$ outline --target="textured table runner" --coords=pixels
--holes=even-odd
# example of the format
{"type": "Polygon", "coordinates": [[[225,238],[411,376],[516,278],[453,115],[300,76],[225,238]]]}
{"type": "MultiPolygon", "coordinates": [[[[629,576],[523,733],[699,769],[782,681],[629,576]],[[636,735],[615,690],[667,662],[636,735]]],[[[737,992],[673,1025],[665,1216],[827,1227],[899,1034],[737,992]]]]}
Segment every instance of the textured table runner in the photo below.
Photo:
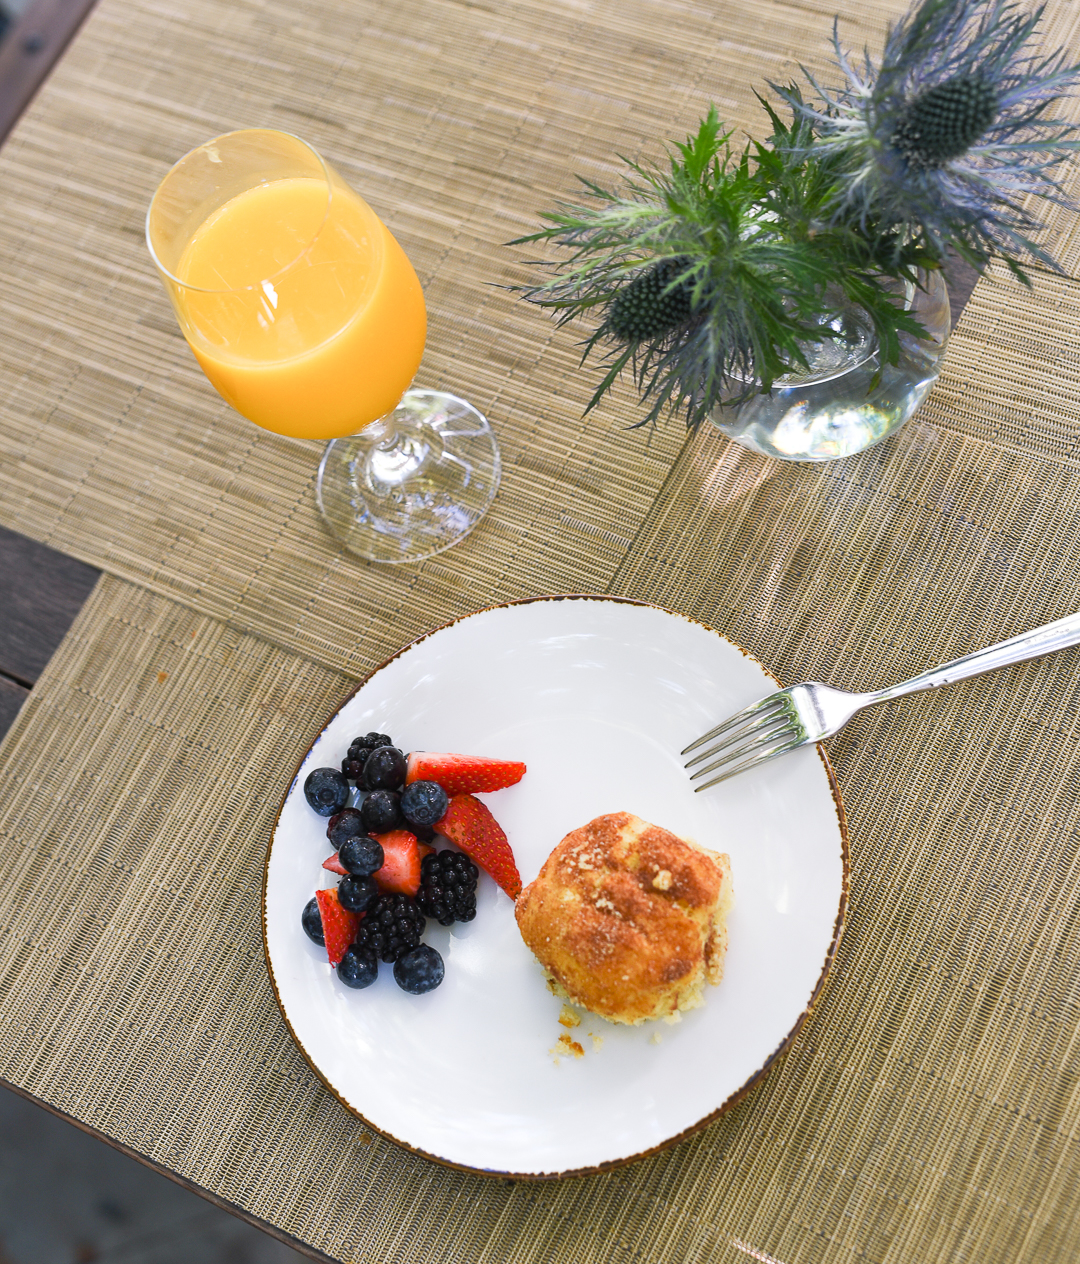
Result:
{"type": "MultiPolygon", "coordinates": [[[[709,98],[736,124],[757,121],[751,88],[824,59],[831,4],[508,3],[490,8],[443,2],[158,5],[104,0],[0,158],[0,520],[107,571],[0,751],[0,1077],[334,1259],[407,1264],[727,1264],[736,1261],[1065,1262],[1080,1254],[1080,830],[1076,745],[1077,651],[866,713],[830,744],[851,817],[852,920],[825,1000],[785,1061],[730,1115],[676,1149],[609,1174],[553,1184],[506,1184],[445,1170],[373,1137],[319,1086],[286,1034],[266,979],[259,930],[259,869],[282,775],[356,677],[414,634],[490,601],[556,590],[613,591],[684,610],[732,635],[782,676],[871,687],[1080,607],[1080,380],[1073,351],[1080,304],[1075,223],[1056,213],[1051,227],[1069,276],[1038,277],[1032,294],[995,275],[977,287],[929,404],[901,434],[862,456],[823,466],[771,464],[706,432],[686,441],[676,425],[625,434],[638,409],[625,391],[582,421],[592,378],[578,371],[575,342],[493,284],[520,279],[525,252],[501,248],[581,174],[610,180],[616,151],[638,158],[691,127],[709,98]],[[180,338],[140,242],[145,200],[170,161],[210,133],[250,124],[281,125],[310,137],[374,203],[415,258],[433,315],[423,380],[465,393],[490,414],[503,446],[507,476],[491,515],[462,546],[416,567],[380,570],[341,554],[316,525],[311,500],[317,446],[270,436],[233,417],[208,389],[180,338]]],[[[861,4],[843,15],[849,43],[876,42],[899,4],[861,4]]],[[[1050,30],[1080,52],[1076,16],[1058,0],[1050,30]]]]}

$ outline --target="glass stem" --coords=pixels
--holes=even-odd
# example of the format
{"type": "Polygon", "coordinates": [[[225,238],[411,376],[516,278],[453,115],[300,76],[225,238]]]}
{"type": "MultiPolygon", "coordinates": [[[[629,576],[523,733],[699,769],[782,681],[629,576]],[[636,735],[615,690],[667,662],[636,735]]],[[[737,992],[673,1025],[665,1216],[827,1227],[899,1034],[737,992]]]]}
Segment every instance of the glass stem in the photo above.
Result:
{"type": "Polygon", "coordinates": [[[398,486],[415,476],[433,456],[432,445],[422,427],[391,414],[372,423],[358,436],[367,443],[365,483],[374,488],[388,488],[398,486]]]}

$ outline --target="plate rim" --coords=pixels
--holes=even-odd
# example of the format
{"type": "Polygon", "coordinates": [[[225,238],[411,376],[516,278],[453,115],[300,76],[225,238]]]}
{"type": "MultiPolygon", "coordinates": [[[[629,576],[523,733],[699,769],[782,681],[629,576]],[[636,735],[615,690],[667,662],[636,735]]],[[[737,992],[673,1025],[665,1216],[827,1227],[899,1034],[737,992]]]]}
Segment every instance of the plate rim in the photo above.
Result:
{"type": "Polygon", "coordinates": [[[595,593],[560,593],[521,598],[497,603],[458,616],[417,636],[369,671],[326,717],[300,757],[280,799],[269,834],[263,866],[261,893],[263,954],[271,987],[281,1016],[300,1053],[317,1078],[345,1109],[373,1132],[414,1155],[455,1170],[494,1179],[543,1182],[608,1172],[671,1148],[699,1132],[741,1103],[761,1082],[790,1049],[821,998],[835,961],[846,924],[851,873],[846,811],[834,770],[821,743],[815,746],[827,777],[841,839],[842,872],[841,891],[831,940],[810,996],[788,1033],[757,1070],[712,1111],[678,1133],[640,1152],[590,1165],[554,1172],[522,1172],[473,1166],[435,1155],[377,1126],[343,1096],[316,1065],[290,1021],[280,993],[270,957],[267,902],[270,858],[283,810],[304,763],[330,723],[363,687],[380,671],[434,635],[476,616],[498,610],[544,602],[589,601],[629,605],[655,610],[699,626],[734,647],[780,687],[782,682],[752,653],[704,621],[655,603],[635,598],[595,593]]]}

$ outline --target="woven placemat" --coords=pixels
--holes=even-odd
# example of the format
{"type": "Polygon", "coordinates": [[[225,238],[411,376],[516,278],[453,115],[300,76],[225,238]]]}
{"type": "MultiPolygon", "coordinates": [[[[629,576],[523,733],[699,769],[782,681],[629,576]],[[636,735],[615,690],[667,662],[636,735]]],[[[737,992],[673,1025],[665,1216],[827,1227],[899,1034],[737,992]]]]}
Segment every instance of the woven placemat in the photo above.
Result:
{"type": "MultiPolygon", "coordinates": [[[[539,212],[575,192],[577,174],[608,182],[621,167],[615,154],[660,159],[664,140],[685,135],[713,98],[734,125],[762,125],[753,88],[797,73],[796,59],[823,64],[832,2],[706,6],[650,0],[554,5],[515,0],[492,7],[442,0],[290,3],[196,0],[179,10],[141,0],[103,0],[0,157],[0,523],[336,668],[363,673],[403,640],[468,609],[535,592],[600,589],[610,580],[685,438],[679,422],[625,434],[641,411],[626,389],[582,419],[597,373],[578,371],[580,333],[564,330],[499,286],[528,279],[533,249],[502,244],[539,226],[539,212]],[[141,238],[146,204],[172,160],[211,134],[254,123],[298,131],[320,148],[385,217],[417,265],[427,296],[432,328],[419,382],[458,391],[490,415],[504,452],[503,487],[488,517],[464,545],[405,572],[366,565],[339,550],[317,522],[312,494],[319,445],[270,436],[233,414],[206,383],[180,335],[141,238]]],[[[853,40],[879,39],[894,4],[861,4],[845,18],[853,40]]]]}
{"type": "MultiPolygon", "coordinates": [[[[0,1077],[335,1258],[400,1264],[694,1258],[684,1249],[707,1243],[709,1259],[723,1259],[730,1214],[708,1187],[725,1178],[723,1151],[707,1138],[614,1174],[542,1187],[471,1176],[414,1157],[367,1131],[315,1079],[280,1018],[263,963],[260,898],[265,845],[283,783],[324,717],[351,687],[346,678],[107,575],[95,591],[0,749],[6,773],[0,827],[0,1077]]],[[[476,1084],[459,1090],[482,1092],[482,1067],[476,1084]]]]}
{"type": "MultiPolygon", "coordinates": [[[[1075,681],[1078,651],[866,714],[831,744],[850,812],[854,877],[850,924],[824,1001],[788,1057],[746,1102],[696,1139],[615,1173],[545,1186],[503,1184],[440,1169],[370,1135],[315,1082],[278,1017],[261,958],[258,870],[282,775],[349,684],[347,678],[122,581],[104,578],[2,748],[6,794],[0,814],[0,1076],[337,1259],[373,1261],[649,1261],[772,1259],[791,1264],[856,1256],[877,1261],[1069,1261],[1080,1243],[1075,981],[1080,944],[1075,681]]],[[[712,620],[786,672],[865,686],[1080,605],[1080,582],[1049,552],[1003,563],[1000,543],[1030,530],[1030,488],[1047,480],[1047,462],[950,436],[918,481],[905,466],[921,446],[913,427],[889,457],[842,481],[837,465],[810,472],[831,482],[813,510],[764,524],[749,505],[765,463],[703,435],[726,479],[699,473],[715,534],[679,588],[647,559],[623,583],[712,620]],[[930,584],[933,539],[969,563],[947,572],[947,601],[930,584]],[[991,606],[986,568],[1001,575],[991,606]],[[747,542],[739,523],[756,520],[756,536],[747,542]]],[[[1078,515],[1063,493],[1053,516],[1078,515]]]]}

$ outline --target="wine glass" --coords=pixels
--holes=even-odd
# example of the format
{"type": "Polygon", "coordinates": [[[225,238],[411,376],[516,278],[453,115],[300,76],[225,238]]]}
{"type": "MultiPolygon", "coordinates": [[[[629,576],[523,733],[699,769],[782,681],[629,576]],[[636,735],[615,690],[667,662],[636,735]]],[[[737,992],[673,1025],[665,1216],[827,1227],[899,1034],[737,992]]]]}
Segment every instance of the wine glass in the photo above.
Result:
{"type": "Polygon", "coordinates": [[[224,134],[193,149],[169,171],[153,196],[146,218],[147,242],[187,342],[210,382],[234,409],[263,428],[294,437],[330,439],[318,470],[317,501],[328,527],[350,551],[376,562],[413,562],[450,547],[468,533],[492,503],[500,478],[499,450],[487,420],[466,401],[440,390],[409,389],[425,348],[426,312],[420,283],[402,248],[369,206],[313,148],[293,135],[269,129],[249,129],[224,134]]]}

